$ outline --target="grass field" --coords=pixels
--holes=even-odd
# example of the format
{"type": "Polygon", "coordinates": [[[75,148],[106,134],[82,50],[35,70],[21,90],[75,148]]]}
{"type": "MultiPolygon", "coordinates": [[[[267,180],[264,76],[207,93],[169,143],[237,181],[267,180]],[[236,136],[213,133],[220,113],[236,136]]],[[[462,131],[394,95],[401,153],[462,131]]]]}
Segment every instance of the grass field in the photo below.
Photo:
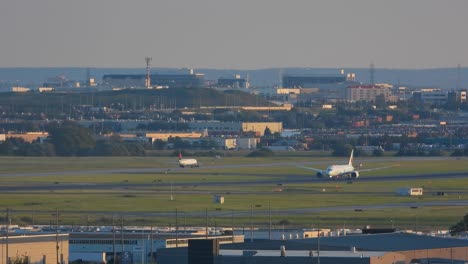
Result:
{"type": "MultiPolygon", "coordinates": [[[[232,223],[230,212],[233,212],[235,225],[243,225],[252,221],[257,225],[265,225],[268,221],[268,208],[271,208],[273,223],[308,227],[312,225],[348,226],[361,227],[365,224],[412,229],[447,228],[459,220],[468,210],[467,206],[420,206],[413,208],[406,206],[384,209],[368,209],[356,211],[360,207],[373,205],[468,200],[468,178],[390,180],[374,181],[354,181],[352,185],[344,181],[316,181],[313,172],[297,167],[295,163],[305,166],[324,168],[333,163],[345,163],[346,158],[313,157],[297,154],[293,156],[266,158],[229,157],[220,159],[199,158],[202,167],[191,169],[176,169],[175,158],[162,157],[74,158],[19,158],[5,157],[0,160],[0,186],[7,187],[0,195],[0,208],[10,208],[13,212],[13,219],[18,223],[36,223],[48,224],[55,210],[59,209],[62,223],[79,225],[94,224],[110,224],[111,215],[125,215],[126,221],[133,224],[173,224],[175,220],[172,216],[152,215],[156,213],[166,212],[170,215],[177,209],[187,225],[203,224],[205,219],[199,215],[207,210],[212,223],[219,225],[232,223]],[[419,198],[398,196],[395,192],[400,187],[424,187],[424,196],[419,198]],[[280,213],[284,210],[297,210],[328,208],[347,207],[340,211],[319,211],[295,213],[280,213]],[[213,194],[222,194],[227,202],[222,205],[212,203],[213,194]],[[13,191],[17,187],[44,186],[40,189],[13,191]],[[447,196],[435,196],[435,192],[445,192],[447,196]],[[252,206],[254,213],[251,220],[248,212],[252,206]],[[287,182],[301,179],[301,183],[287,182]],[[255,183],[260,181],[272,183],[255,183]]],[[[441,158],[413,159],[383,157],[379,158],[357,159],[356,163],[363,163],[364,168],[395,166],[387,169],[361,173],[361,178],[372,177],[460,172],[467,172],[468,159],[441,158]]]]}

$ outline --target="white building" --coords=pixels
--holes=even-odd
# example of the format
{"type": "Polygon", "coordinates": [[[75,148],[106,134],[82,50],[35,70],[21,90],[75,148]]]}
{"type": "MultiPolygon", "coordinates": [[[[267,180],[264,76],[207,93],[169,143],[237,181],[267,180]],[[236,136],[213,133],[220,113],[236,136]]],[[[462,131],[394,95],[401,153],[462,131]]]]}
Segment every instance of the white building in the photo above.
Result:
{"type": "Polygon", "coordinates": [[[237,138],[237,148],[240,149],[256,149],[257,147],[257,145],[258,139],[254,138],[237,138]]]}
{"type": "Polygon", "coordinates": [[[385,101],[387,101],[391,94],[391,90],[388,86],[372,85],[352,85],[354,86],[349,86],[347,89],[347,97],[348,101],[354,102],[359,101],[373,101],[375,100],[377,96],[382,95],[385,97],[385,101]]]}

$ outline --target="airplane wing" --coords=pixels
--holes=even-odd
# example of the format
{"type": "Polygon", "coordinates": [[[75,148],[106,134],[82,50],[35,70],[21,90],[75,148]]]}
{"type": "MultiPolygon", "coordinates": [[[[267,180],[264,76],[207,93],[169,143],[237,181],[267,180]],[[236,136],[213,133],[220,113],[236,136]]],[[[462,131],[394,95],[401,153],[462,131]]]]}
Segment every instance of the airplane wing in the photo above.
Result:
{"type": "Polygon", "coordinates": [[[297,166],[298,167],[305,169],[312,170],[318,172],[322,172],[322,169],[313,168],[311,167],[297,166]]]}
{"type": "Polygon", "coordinates": [[[394,167],[400,166],[398,165],[392,165],[394,166],[389,166],[381,167],[373,168],[365,169],[357,170],[358,172],[362,172],[371,171],[383,169],[394,167]]]}

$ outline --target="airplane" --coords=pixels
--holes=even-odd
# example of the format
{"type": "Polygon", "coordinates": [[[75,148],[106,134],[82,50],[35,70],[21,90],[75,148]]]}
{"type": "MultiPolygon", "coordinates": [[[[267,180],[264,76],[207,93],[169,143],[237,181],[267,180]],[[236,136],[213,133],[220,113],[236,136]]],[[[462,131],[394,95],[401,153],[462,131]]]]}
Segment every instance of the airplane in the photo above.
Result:
{"type": "Polygon", "coordinates": [[[392,167],[392,166],[383,167],[367,169],[357,170],[353,167],[353,156],[354,148],[351,152],[348,164],[342,165],[333,165],[329,166],[326,170],[323,170],[315,168],[299,166],[300,167],[306,169],[312,170],[317,172],[317,177],[322,178],[326,178],[335,179],[339,178],[354,179],[358,178],[361,172],[365,171],[369,171],[387,168],[392,167]]]}
{"type": "Polygon", "coordinates": [[[184,159],[181,152],[179,152],[179,166],[183,168],[186,167],[199,167],[198,163],[196,159],[184,159]]]}

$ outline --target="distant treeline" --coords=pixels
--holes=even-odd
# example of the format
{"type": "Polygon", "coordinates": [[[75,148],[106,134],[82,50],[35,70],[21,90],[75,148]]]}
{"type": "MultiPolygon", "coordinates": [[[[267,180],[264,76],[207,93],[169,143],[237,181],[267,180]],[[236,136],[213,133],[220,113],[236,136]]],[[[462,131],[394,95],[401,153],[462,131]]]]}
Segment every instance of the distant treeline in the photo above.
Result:
{"type": "Polygon", "coordinates": [[[171,138],[167,141],[157,140],[152,144],[148,142],[141,142],[125,141],[118,135],[114,135],[107,139],[99,140],[95,140],[90,129],[78,125],[72,122],[64,122],[62,123],[52,123],[47,125],[46,130],[49,134],[49,138],[44,143],[36,142],[29,143],[19,138],[9,138],[0,143],[0,155],[13,156],[144,156],[153,151],[169,149],[202,150],[215,150],[220,147],[212,140],[204,139],[193,143],[188,141],[183,140],[179,137],[171,138]]]}

